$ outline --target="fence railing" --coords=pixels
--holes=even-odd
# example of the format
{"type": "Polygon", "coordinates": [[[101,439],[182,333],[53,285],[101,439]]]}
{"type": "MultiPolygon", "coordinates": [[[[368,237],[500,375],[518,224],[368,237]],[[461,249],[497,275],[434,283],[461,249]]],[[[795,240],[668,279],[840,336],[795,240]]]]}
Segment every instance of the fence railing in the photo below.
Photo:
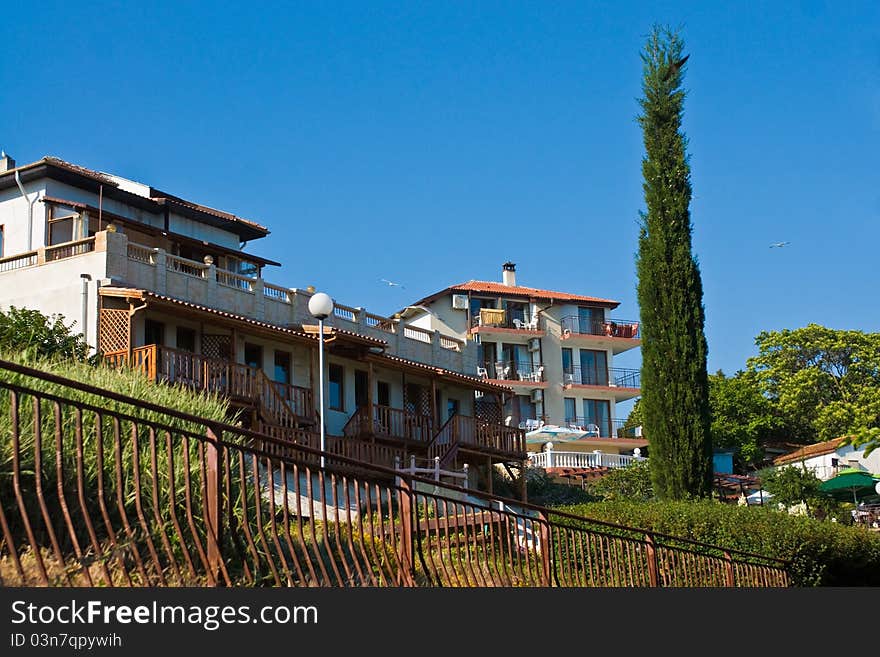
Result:
{"type": "Polygon", "coordinates": [[[544,381],[544,366],[540,364],[536,365],[530,361],[494,361],[492,362],[484,362],[478,366],[477,371],[478,376],[491,379],[521,381],[540,382],[544,381]]]}
{"type": "Polygon", "coordinates": [[[166,254],[165,263],[166,261],[166,270],[179,273],[196,278],[206,278],[209,265],[170,254],[166,254]]]}
{"type": "Polygon", "coordinates": [[[595,437],[607,438],[640,438],[640,427],[626,426],[627,420],[625,419],[612,418],[604,420],[588,417],[578,416],[567,418],[562,423],[550,422],[547,424],[557,424],[560,426],[586,431],[599,432],[595,437]]]}
{"type": "Polygon", "coordinates": [[[433,437],[433,420],[428,416],[416,414],[411,412],[382,405],[375,404],[371,406],[362,406],[351,417],[343,429],[344,436],[357,437],[367,435],[372,435],[427,444],[433,437]]]}
{"type": "Polygon", "coordinates": [[[253,292],[255,282],[257,279],[222,269],[216,268],[216,281],[221,285],[247,292],[253,292]]]}
{"type": "Polygon", "coordinates": [[[148,247],[132,242],[127,242],[127,255],[128,259],[150,265],[155,265],[158,249],[148,247]]]}
{"type": "Polygon", "coordinates": [[[321,453],[309,447],[217,423],[0,360],[0,420],[8,433],[8,458],[0,462],[5,485],[0,488],[0,571],[3,585],[110,586],[239,585],[350,586],[789,586],[785,562],[690,540],[597,521],[489,495],[333,455],[333,466],[315,467],[321,453]],[[39,389],[77,392],[78,400],[39,389]]]}
{"type": "Polygon", "coordinates": [[[583,368],[579,366],[574,366],[565,369],[563,373],[563,385],[588,385],[633,388],[640,388],[640,370],[617,368],[583,368]]]}
{"type": "Polygon", "coordinates": [[[643,460],[645,458],[622,454],[611,454],[596,452],[571,452],[551,450],[543,452],[531,453],[528,456],[529,465],[538,468],[596,468],[600,467],[615,468],[627,467],[636,461],[643,460]]]}
{"type": "Polygon", "coordinates": [[[37,264],[37,251],[30,251],[27,252],[5,257],[0,259],[0,272],[4,272],[22,268],[32,266],[37,264]]]}
{"type": "Polygon", "coordinates": [[[614,319],[600,320],[591,319],[574,316],[564,316],[561,321],[564,340],[572,335],[589,335],[620,338],[637,339],[641,338],[638,321],[614,319]]]}
{"type": "Polygon", "coordinates": [[[53,246],[47,246],[45,249],[45,260],[49,262],[84,254],[95,251],[95,237],[90,237],[84,239],[76,240],[53,246]]]}
{"type": "Polygon", "coordinates": [[[430,344],[432,341],[433,332],[417,327],[405,325],[403,329],[403,336],[409,338],[430,344]]]}
{"type": "Polygon", "coordinates": [[[290,290],[276,285],[264,282],[263,285],[263,293],[265,297],[287,304],[291,304],[291,299],[290,290]]]}

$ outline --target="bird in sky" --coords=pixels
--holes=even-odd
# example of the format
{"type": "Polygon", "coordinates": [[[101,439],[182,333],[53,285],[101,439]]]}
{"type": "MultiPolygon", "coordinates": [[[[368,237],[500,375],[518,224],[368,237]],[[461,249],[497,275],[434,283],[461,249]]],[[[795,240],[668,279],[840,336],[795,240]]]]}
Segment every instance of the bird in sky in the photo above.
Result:
{"type": "Polygon", "coordinates": [[[384,279],[380,279],[380,282],[386,283],[389,287],[400,287],[401,289],[405,289],[405,286],[399,283],[388,280],[383,278],[384,279]]]}
{"type": "Polygon", "coordinates": [[[668,80],[672,78],[684,65],[687,61],[690,55],[688,54],[681,59],[671,65],[669,70],[665,76],[663,80],[668,80]]]}
{"type": "Polygon", "coordinates": [[[786,246],[790,244],[792,242],[786,241],[782,242],[778,242],[771,244],[769,248],[781,248],[786,246]]]}

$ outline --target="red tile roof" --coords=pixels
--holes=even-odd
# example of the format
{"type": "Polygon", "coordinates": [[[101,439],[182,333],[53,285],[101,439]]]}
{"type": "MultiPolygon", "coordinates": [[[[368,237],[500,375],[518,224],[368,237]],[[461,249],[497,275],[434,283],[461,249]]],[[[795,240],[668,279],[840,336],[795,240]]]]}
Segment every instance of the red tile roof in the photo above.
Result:
{"type": "Polygon", "coordinates": [[[847,441],[847,437],[841,437],[835,439],[805,446],[790,453],[776,457],[773,461],[774,465],[779,465],[807,459],[831,453],[835,451],[847,441]]]}
{"type": "Polygon", "coordinates": [[[471,292],[508,296],[513,296],[543,300],[563,302],[582,302],[603,305],[615,308],[619,305],[618,301],[595,297],[522,286],[510,286],[496,282],[471,280],[466,282],[451,286],[437,293],[430,295],[412,305],[418,305],[429,302],[448,293],[471,292]]]}

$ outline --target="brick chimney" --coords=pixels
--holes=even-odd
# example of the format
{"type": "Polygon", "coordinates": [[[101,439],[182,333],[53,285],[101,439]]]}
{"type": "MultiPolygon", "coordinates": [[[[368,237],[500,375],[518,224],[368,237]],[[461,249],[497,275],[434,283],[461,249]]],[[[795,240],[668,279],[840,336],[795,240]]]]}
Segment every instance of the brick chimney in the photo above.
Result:
{"type": "Polygon", "coordinates": [[[509,261],[503,264],[502,279],[502,283],[507,286],[516,286],[516,275],[515,273],[516,267],[515,263],[509,261]]]}
{"type": "Polygon", "coordinates": [[[16,163],[14,159],[3,151],[0,151],[0,173],[10,171],[16,167],[16,163]]]}

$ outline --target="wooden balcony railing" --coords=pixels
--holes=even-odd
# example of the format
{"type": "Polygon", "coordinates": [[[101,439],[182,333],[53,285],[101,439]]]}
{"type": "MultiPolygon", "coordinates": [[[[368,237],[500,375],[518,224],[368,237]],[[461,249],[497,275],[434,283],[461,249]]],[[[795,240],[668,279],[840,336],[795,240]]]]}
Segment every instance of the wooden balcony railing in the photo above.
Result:
{"type": "Polygon", "coordinates": [[[433,429],[433,423],[430,417],[411,413],[405,410],[374,404],[371,409],[367,406],[360,407],[351,417],[343,430],[343,435],[353,437],[370,435],[428,444],[434,436],[433,429]]]}
{"type": "Polygon", "coordinates": [[[525,431],[519,428],[493,423],[488,423],[469,416],[455,415],[443,426],[429,447],[429,457],[441,456],[441,465],[445,466],[452,462],[449,456],[450,449],[466,447],[525,457],[525,431]]]}
{"type": "MultiPolygon", "coordinates": [[[[220,359],[207,358],[201,355],[162,346],[148,345],[132,349],[131,368],[142,371],[149,379],[181,384],[191,388],[208,391],[230,397],[250,400],[259,405],[264,417],[264,423],[285,430],[298,428],[303,419],[312,419],[314,414],[310,389],[272,381],[261,370],[242,364],[220,359]]],[[[128,352],[124,350],[105,353],[105,358],[111,366],[120,366],[128,364],[128,352]]]]}

